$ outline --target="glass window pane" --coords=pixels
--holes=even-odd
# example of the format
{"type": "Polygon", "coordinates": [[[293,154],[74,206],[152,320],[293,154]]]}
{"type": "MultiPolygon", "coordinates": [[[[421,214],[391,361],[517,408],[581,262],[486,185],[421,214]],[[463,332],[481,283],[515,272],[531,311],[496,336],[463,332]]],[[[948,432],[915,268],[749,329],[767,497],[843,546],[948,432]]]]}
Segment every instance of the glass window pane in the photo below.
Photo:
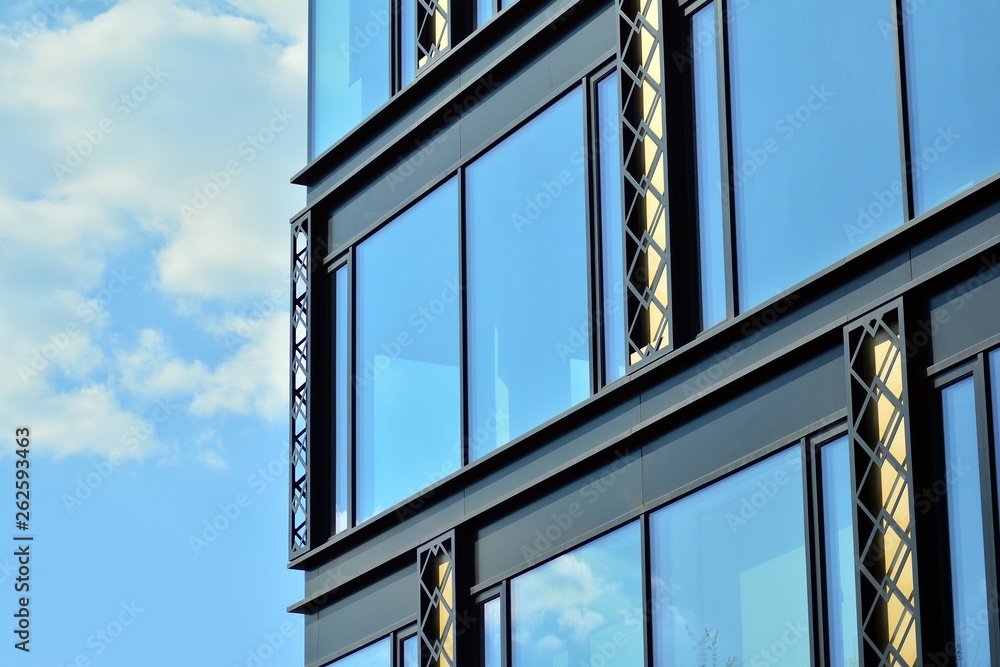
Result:
{"type": "Polygon", "coordinates": [[[694,15],[692,28],[693,36],[694,84],[698,190],[698,203],[702,328],[706,329],[724,320],[726,316],[726,295],[724,241],[725,236],[722,203],[722,180],[717,48],[716,39],[715,4],[711,3],[694,15]]]}
{"type": "Polygon", "coordinates": [[[911,154],[916,214],[920,214],[1000,171],[1000,126],[996,121],[1000,108],[1000,50],[996,47],[1000,28],[1000,0],[974,0],[967,2],[948,0],[923,0],[904,13],[906,56],[910,108],[911,154]]]}
{"type": "Polygon", "coordinates": [[[331,663],[330,667],[392,667],[391,662],[391,649],[390,638],[386,637],[378,642],[338,660],[331,663]]]}
{"type": "Polygon", "coordinates": [[[620,155],[620,127],[617,73],[612,73],[597,84],[598,126],[598,147],[600,182],[600,207],[602,238],[602,272],[604,343],[604,364],[606,381],[611,382],[625,375],[627,362],[627,346],[625,328],[624,299],[624,271],[622,183],[622,171],[620,155]]]}
{"type": "Polygon", "coordinates": [[[458,235],[458,187],[452,178],[357,247],[357,367],[357,520],[361,522],[459,468],[460,464],[460,405],[458,235]]]}
{"type": "Polygon", "coordinates": [[[313,141],[311,157],[316,156],[338,141],[366,117],[387,101],[390,95],[390,25],[389,0],[315,0],[313,39],[310,44],[313,54],[313,141]]]}
{"type": "Polygon", "coordinates": [[[477,28],[483,25],[493,17],[493,7],[495,0],[476,0],[476,26],[477,28]]]}
{"type": "Polygon", "coordinates": [[[584,161],[583,95],[579,88],[572,91],[477,160],[467,170],[470,449],[475,459],[564,411],[590,395],[590,374],[586,205],[584,161]]]}
{"type": "Polygon", "coordinates": [[[512,667],[574,667],[578,665],[601,665],[605,667],[633,667],[644,664],[640,536],[638,523],[632,523],[512,580],[511,589],[512,667]]]}
{"type": "Polygon", "coordinates": [[[947,490],[947,503],[950,539],[951,576],[957,651],[963,657],[962,664],[974,665],[990,663],[990,648],[988,623],[981,622],[989,610],[986,579],[984,532],[976,419],[974,378],[970,377],[944,388],[941,392],[947,490]]]}
{"type": "Polygon", "coordinates": [[[418,0],[400,0],[400,29],[401,35],[400,52],[401,86],[405,86],[414,80],[417,67],[417,22],[418,0]]]}
{"type": "Polygon", "coordinates": [[[993,434],[994,458],[997,468],[995,472],[997,481],[997,492],[1000,493],[1000,454],[996,450],[998,443],[1000,443],[1000,349],[996,349],[989,354],[989,366],[991,370],[991,388],[992,394],[991,398],[993,421],[993,434]]]}
{"type": "Polygon", "coordinates": [[[345,265],[335,272],[334,374],[335,472],[334,492],[335,498],[335,532],[339,532],[348,528],[348,449],[349,445],[348,412],[349,372],[348,329],[350,325],[348,315],[348,269],[345,265]]]}
{"type": "Polygon", "coordinates": [[[810,664],[810,645],[801,453],[797,447],[761,462],[674,503],[651,515],[651,559],[653,580],[669,583],[669,595],[654,608],[654,644],[657,667],[689,667],[693,665],[752,665],[762,664],[795,667],[810,664]]]}
{"type": "Polygon", "coordinates": [[[419,663],[418,646],[418,637],[415,635],[408,638],[403,641],[403,662],[402,667],[418,667],[419,663]]]}
{"type": "Polygon", "coordinates": [[[500,598],[495,598],[483,604],[483,667],[501,667],[501,602],[500,598]]]}
{"type": "Polygon", "coordinates": [[[854,531],[853,526],[854,494],[851,478],[849,440],[843,437],[822,447],[821,452],[823,498],[824,546],[826,562],[826,586],[830,660],[830,665],[856,666],[861,665],[858,643],[858,622],[854,531]]]}
{"type": "Polygon", "coordinates": [[[902,190],[893,41],[885,38],[879,25],[891,20],[891,2],[760,1],[732,3],[731,29],[732,113],[740,310],[749,309],[832,264],[903,223],[902,190]]]}

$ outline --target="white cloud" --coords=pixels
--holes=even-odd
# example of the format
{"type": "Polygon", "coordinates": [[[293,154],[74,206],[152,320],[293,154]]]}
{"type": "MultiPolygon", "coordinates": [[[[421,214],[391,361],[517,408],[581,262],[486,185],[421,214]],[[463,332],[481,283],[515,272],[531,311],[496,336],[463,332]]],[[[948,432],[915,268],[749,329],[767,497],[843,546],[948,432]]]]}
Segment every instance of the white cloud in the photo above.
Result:
{"type": "MultiPolygon", "coordinates": [[[[145,413],[154,397],[178,402],[185,414],[208,418],[225,412],[278,418],[287,402],[287,336],[282,309],[256,326],[224,360],[206,361],[201,350],[171,348],[184,328],[202,331],[205,324],[190,314],[203,314],[228,331],[250,304],[286,287],[288,218],[301,207],[303,192],[286,182],[305,160],[305,1],[232,0],[235,11],[217,11],[222,1],[122,0],[91,19],[66,12],[31,39],[12,44],[9,28],[0,36],[0,123],[6,129],[0,137],[0,265],[0,366],[11,374],[0,386],[0,421],[31,424],[39,434],[40,447],[57,456],[119,450],[121,437],[148,423],[145,413]],[[126,308],[137,299],[135,290],[164,294],[180,305],[171,322],[143,323],[126,308]],[[128,283],[126,300],[111,288],[122,253],[144,253],[154,276],[150,284],[128,283]],[[179,208],[231,161],[237,162],[238,172],[203,211],[185,221],[179,208]],[[260,150],[240,152],[243,144],[269,126],[275,108],[295,117],[260,150]]],[[[194,444],[197,459],[209,467],[226,465],[221,450],[194,444]]],[[[164,447],[155,432],[140,439],[130,454],[143,457],[164,447]]]]}

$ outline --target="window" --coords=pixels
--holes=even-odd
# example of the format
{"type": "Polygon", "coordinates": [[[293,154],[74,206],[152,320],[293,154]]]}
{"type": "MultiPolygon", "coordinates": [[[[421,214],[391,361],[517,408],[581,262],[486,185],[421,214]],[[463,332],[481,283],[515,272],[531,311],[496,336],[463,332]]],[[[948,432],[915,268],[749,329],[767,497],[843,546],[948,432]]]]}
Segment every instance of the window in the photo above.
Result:
{"type": "Polygon", "coordinates": [[[1000,32],[1000,0],[981,0],[960,3],[949,0],[925,0],[908,6],[903,18],[909,99],[911,166],[916,214],[923,213],[1000,171],[1000,128],[996,122],[1000,96],[996,81],[1000,79],[1000,50],[995,46],[1000,32]]]}
{"type": "Polygon", "coordinates": [[[599,185],[602,256],[602,310],[604,330],[604,362],[605,382],[611,382],[625,375],[627,363],[627,349],[624,306],[624,244],[620,144],[619,95],[617,73],[612,73],[597,83],[597,151],[599,162],[599,185]]]}
{"type": "Polygon", "coordinates": [[[357,359],[356,363],[357,481],[357,519],[361,522],[455,470],[461,465],[459,322],[458,227],[458,187],[455,179],[448,181],[357,247],[357,359]]]}
{"type": "Polygon", "coordinates": [[[697,12],[693,19],[694,69],[695,119],[697,159],[697,184],[701,295],[701,327],[706,329],[724,320],[727,314],[725,251],[725,226],[722,203],[722,177],[717,44],[715,6],[714,1],[697,12]]]}
{"type": "Polygon", "coordinates": [[[330,664],[329,667],[391,667],[391,639],[387,637],[379,641],[349,655],[339,659],[330,664]]]}
{"type": "Polygon", "coordinates": [[[409,637],[402,642],[402,667],[419,667],[418,644],[418,637],[415,635],[409,637]]]}
{"type": "Polygon", "coordinates": [[[825,560],[826,603],[829,641],[829,665],[860,666],[860,653],[858,643],[858,620],[855,566],[855,550],[853,520],[854,504],[854,490],[851,476],[849,441],[845,436],[821,447],[822,501],[824,531],[823,540],[825,560]]]}
{"type": "Polygon", "coordinates": [[[583,90],[576,88],[471,164],[466,171],[468,287],[468,314],[470,455],[474,460],[562,412],[590,394],[588,271],[583,90]]]}
{"type": "Polygon", "coordinates": [[[350,526],[348,485],[349,473],[349,403],[348,396],[350,391],[349,376],[349,368],[348,331],[350,326],[348,301],[349,297],[349,270],[346,265],[336,270],[334,278],[335,301],[334,308],[334,436],[334,532],[340,532],[350,526]]]}
{"type": "Polygon", "coordinates": [[[483,622],[482,667],[501,667],[501,651],[502,615],[501,598],[497,597],[486,602],[483,606],[483,622]]]}
{"type": "Polygon", "coordinates": [[[316,156],[338,141],[349,131],[389,99],[391,90],[390,47],[390,0],[314,0],[313,32],[310,44],[313,58],[312,75],[312,133],[311,158],[316,156]]]}
{"type": "Polygon", "coordinates": [[[640,533],[638,524],[634,522],[511,580],[512,667],[558,667],[599,664],[608,667],[634,667],[644,663],[643,619],[640,533]]]}
{"type": "Polygon", "coordinates": [[[476,16],[475,14],[477,28],[483,25],[491,19],[495,12],[495,6],[496,0],[476,0],[476,16]]]}
{"type": "Polygon", "coordinates": [[[738,288],[740,312],[759,304],[840,259],[904,222],[893,40],[884,37],[878,26],[891,19],[892,2],[837,3],[760,1],[731,3],[730,30],[730,55],[738,288]]]}
{"type": "Polygon", "coordinates": [[[967,377],[942,389],[941,398],[944,444],[952,592],[955,629],[956,654],[962,657],[961,664],[976,665],[990,663],[989,624],[982,621],[982,615],[990,608],[987,589],[982,495],[981,491],[974,379],[967,377]]]}
{"type": "Polygon", "coordinates": [[[760,664],[797,666],[810,664],[810,644],[801,452],[796,448],[771,457],[655,512],[651,517],[651,559],[653,580],[668,584],[670,589],[654,610],[654,647],[657,667],[682,667],[702,665],[760,664]]]}

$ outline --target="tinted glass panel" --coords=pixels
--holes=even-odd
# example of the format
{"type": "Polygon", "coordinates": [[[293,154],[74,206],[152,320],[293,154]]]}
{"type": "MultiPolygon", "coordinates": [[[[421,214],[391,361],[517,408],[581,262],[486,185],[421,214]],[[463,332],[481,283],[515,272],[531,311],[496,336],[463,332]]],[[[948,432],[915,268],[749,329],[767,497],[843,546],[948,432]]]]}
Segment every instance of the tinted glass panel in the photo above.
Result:
{"type": "Polygon", "coordinates": [[[408,638],[403,642],[403,667],[418,667],[419,663],[418,648],[418,639],[416,635],[408,638]]]}
{"type": "Polygon", "coordinates": [[[311,42],[314,64],[312,69],[314,90],[312,116],[313,130],[312,156],[318,155],[341,138],[367,116],[388,100],[390,93],[390,26],[389,0],[315,0],[314,19],[314,36],[311,42]]]}
{"type": "Polygon", "coordinates": [[[640,538],[638,523],[632,523],[511,581],[512,667],[564,667],[581,665],[601,665],[607,667],[636,667],[644,662],[640,538]]]}
{"type": "Polygon", "coordinates": [[[741,311],[753,307],[826,267],[902,223],[903,209],[893,43],[884,37],[879,25],[891,20],[891,2],[760,1],[731,3],[731,56],[739,295],[741,311]]]}
{"type": "Polygon", "coordinates": [[[417,66],[417,22],[418,0],[400,0],[400,31],[401,35],[400,52],[400,66],[401,86],[405,86],[415,78],[417,66]]]}
{"type": "Polygon", "coordinates": [[[330,667],[392,667],[391,662],[391,647],[389,638],[385,638],[363,649],[331,663],[330,667]]]}
{"type": "Polygon", "coordinates": [[[826,563],[826,586],[830,665],[859,666],[857,595],[855,577],[855,551],[853,525],[854,493],[851,478],[849,440],[845,437],[824,446],[821,451],[823,499],[824,545],[826,563]]]}
{"type": "Polygon", "coordinates": [[[660,603],[654,606],[654,643],[657,667],[689,667],[693,665],[777,665],[795,667],[811,664],[805,547],[801,456],[797,448],[768,459],[664,508],[651,516],[652,576],[656,580],[670,584],[660,603]]]}
{"type": "Polygon", "coordinates": [[[489,601],[483,605],[483,667],[501,667],[501,602],[499,597],[489,601]]]}
{"type": "Polygon", "coordinates": [[[985,549],[977,433],[974,380],[970,377],[944,388],[941,393],[946,470],[948,515],[952,572],[951,576],[956,640],[963,664],[976,665],[990,663],[990,648],[988,624],[982,621],[989,609],[986,582],[985,549]]]}
{"type": "Polygon", "coordinates": [[[620,154],[620,129],[617,74],[612,74],[599,82],[597,87],[598,105],[598,148],[600,179],[600,208],[602,236],[602,272],[604,343],[604,363],[606,381],[610,382],[624,376],[627,365],[624,302],[624,269],[622,191],[622,172],[620,154]]]}
{"type": "Polygon", "coordinates": [[[349,445],[348,414],[349,371],[348,330],[349,326],[348,309],[348,269],[345,265],[335,272],[334,375],[335,471],[334,493],[335,497],[335,533],[348,528],[348,449],[349,445]]]}
{"type": "Polygon", "coordinates": [[[584,181],[584,141],[582,91],[575,89],[472,164],[467,171],[470,446],[473,458],[481,456],[572,406],[590,394],[586,201],[584,181]]]}
{"type": "Polygon", "coordinates": [[[708,328],[726,318],[726,299],[720,127],[715,10],[713,2],[695,14],[692,20],[696,125],[699,229],[702,326],[708,328]]]}
{"type": "Polygon", "coordinates": [[[948,0],[924,0],[913,4],[915,11],[904,12],[905,39],[909,88],[912,163],[916,213],[921,213],[1000,171],[1000,127],[996,120],[1000,107],[1000,50],[996,47],[1000,28],[1000,0],[974,0],[967,2],[948,0]]]}
{"type": "Polygon", "coordinates": [[[363,521],[457,469],[460,464],[459,312],[458,261],[458,187],[453,178],[359,245],[357,251],[357,509],[358,521],[363,521]]]}
{"type": "Polygon", "coordinates": [[[493,7],[495,0],[476,0],[476,26],[479,27],[486,23],[493,15],[493,7]]]}

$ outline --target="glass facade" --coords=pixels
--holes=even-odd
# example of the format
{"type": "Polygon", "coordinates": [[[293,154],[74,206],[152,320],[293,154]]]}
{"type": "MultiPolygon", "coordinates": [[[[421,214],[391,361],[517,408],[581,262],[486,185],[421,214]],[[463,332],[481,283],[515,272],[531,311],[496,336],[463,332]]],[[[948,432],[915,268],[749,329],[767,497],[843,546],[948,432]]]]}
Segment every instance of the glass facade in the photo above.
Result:
{"type": "Polygon", "coordinates": [[[557,667],[599,664],[609,667],[634,667],[644,662],[643,616],[640,535],[638,523],[631,523],[513,579],[511,585],[512,667],[557,667]]]}
{"type": "Polygon", "coordinates": [[[697,11],[692,20],[692,31],[694,84],[697,173],[699,249],[701,290],[701,327],[706,329],[724,320],[727,312],[725,253],[725,222],[723,216],[722,193],[723,174],[721,160],[722,150],[720,132],[719,86],[715,2],[697,11]]]}
{"type": "Polygon", "coordinates": [[[858,605],[855,575],[855,547],[853,521],[854,499],[849,444],[848,438],[843,437],[821,447],[822,494],[824,531],[823,540],[825,564],[826,610],[828,625],[829,664],[847,667],[859,667],[861,658],[858,643],[858,605]]]}
{"type": "Polygon", "coordinates": [[[335,661],[328,667],[392,667],[391,648],[391,639],[387,637],[367,647],[335,661]]]}
{"type": "Polygon", "coordinates": [[[312,54],[311,80],[312,86],[312,142],[309,155],[314,158],[332,145],[388,100],[391,93],[390,44],[390,0],[313,0],[313,37],[310,42],[312,54]]]}
{"type": "Polygon", "coordinates": [[[482,667],[502,667],[501,656],[502,626],[502,610],[500,598],[495,598],[483,604],[483,622],[482,667]]]}
{"type": "Polygon", "coordinates": [[[357,519],[361,522],[459,468],[461,461],[460,325],[458,185],[452,178],[359,245],[357,251],[357,359],[356,363],[357,481],[357,519]]]}
{"type": "Polygon", "coordinates": [[[893,42],[884,38],[878,25],[892,19],[890,2],[847,3],[761,1],[732,4],[730,54],[739,309],[746,310],[787,289],[904,222],[901,188],[901,175],[893,42]]]}
{"type": "Polygon", "coordinates": [[[925,0],[912,5],[913,10],[904,12],[907,76],[909,85],[911,164],[916,214],[923,213],[1000,171],[1000,127],[996,121],[1000,102],[1000,88],[994,83],[1000,79],[1000,50],[996,46],[1000,28],[1000,0],[973,0],[969,2],[954,2],[950,0],[925,0]]]}
{"type": "Polygon", "coordinates": [[[558,414],[590,395],[590,370],[586,203],[583,94],[577,87],[470,165],[466,173],[470,455],[474,460],[558,414]]]}
{"type": "Polygon", "coordinates": [[[796,448],[765,460],[678,501],[653,514],[650,519],[652,576],[655,581],[669,582],[671,588],[653,616],[655,661],[656,667],[684,667],[710,664],[708,660],[717,660],[719,665],[762,664],[797,666],[810,664],[810,625],[801,452],[796,448]]]}
{"type": "Polygon", "coordinates": [[[981,491],[974,379],[968,377],[942,389],[941,399],[946,481],[952,592],[955,630],[956,654],[962,657],[960,664],[977,665],[990,663],[989,625],[981,620],[991,605],[987,592],[983,512],[983,503],[981,491]]]}
{"type": "Polygon", "coordinates": [[[335,297],[334,310],[334,408],[333,412],[334,428],[334,533],[344,530],[350,526],[348,495],[349,463],[348,451],[350,446],[349,422],[349,393],[351,389],[349,378],[349,330],[350,326],[349,311],[349,267],[343,266],[335,271],[334,282],[335,297]]]}
{"type": "Polygon", "coordinates": [[[615,72],[597,83],[597,151],[599,162],[599,187],[602,253],[602,313],[604,325],[604,369],[606,382],[611,382],[625,375],[627,364],[627,345],[625,329],[624,296],[624,247],[620,144],[619,95],[618,76],[615,72]]]}
{"type": "Polygon", "coordinates": [[[419,667],[419,650],[418,637],[415,635],[405,639],[402,643],[402,667],[419,667]]]}

